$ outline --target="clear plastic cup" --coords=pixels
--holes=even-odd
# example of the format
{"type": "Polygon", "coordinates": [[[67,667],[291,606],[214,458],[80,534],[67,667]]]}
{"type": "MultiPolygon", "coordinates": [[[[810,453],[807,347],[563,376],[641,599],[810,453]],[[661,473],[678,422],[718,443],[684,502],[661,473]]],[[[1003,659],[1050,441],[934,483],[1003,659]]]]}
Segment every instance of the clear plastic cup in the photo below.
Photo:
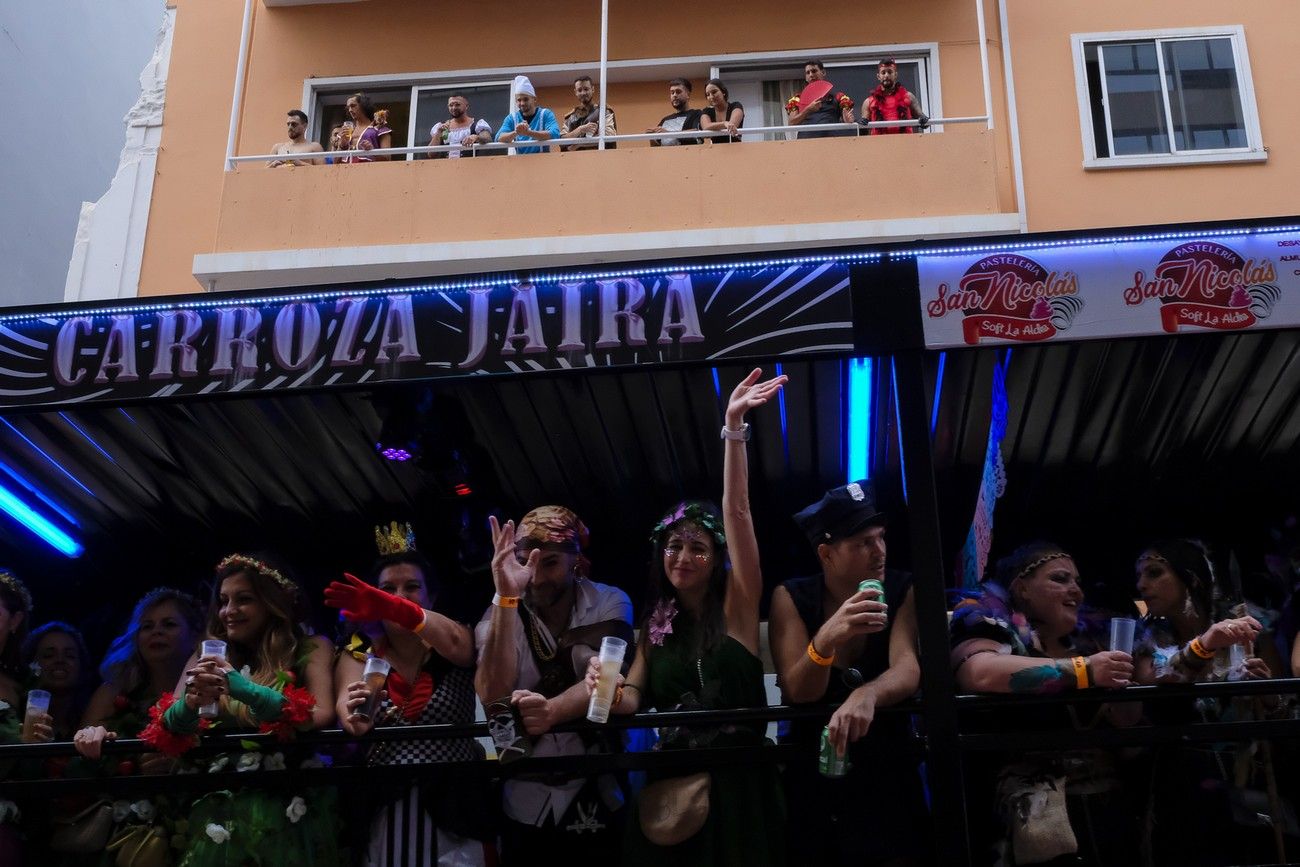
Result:
{"type": "MultiPolygon", "coordinates": [[[[212,639],[202,641],[201,650],[201,659],[210,657],[225,661],[226,657],[227,645],[225,641],[212,639]]],[[[199,717],[209,719],[215,719],[219,714],[219,702],[215,702],[203,705],[199,709],[199,717]]]]}
{"type": "Polygon", "coordinates": [[[372,719],[378,707],[381,691],[385,685],[391,666],[387,660],[374,656],[369,656],[366,661],[363,673],[363,679],[366,685],[372,691],[369,699],[356,711],[356,715],[368,720],[372,719]]]}
{"type": "Polygon", "coordinates": [[[1245,679],[1245,664],[1249,654],[1248,649],[1245,645],[1239,644],[1234,644],[1229,648],[1230,654],[1228,672],[1228,678],[1231,680],[1240,680],[1245,679]]]}
{"type": "Polygon", "coordinates": [[[1110,650],[1132,654],[1136,627],[1136,621],[1131,618],[1115,617],[1110,620],[1110,650]]]}
{"type": "Polygon", "coordinates": [[[607,722],[628,642],[619,638],[608,636],[602,639],[599,655],[600,671],[596,687],[589,702],[587,717],[590,722],[601,723],[607,722]]]}
{"type": "Polygon", "coordinates": [[[47,690],[33,689],[27,693],[27,701],[22,731],[24,739],[30,736],[38,717],[47,714],[52,696],[47,690]]]}

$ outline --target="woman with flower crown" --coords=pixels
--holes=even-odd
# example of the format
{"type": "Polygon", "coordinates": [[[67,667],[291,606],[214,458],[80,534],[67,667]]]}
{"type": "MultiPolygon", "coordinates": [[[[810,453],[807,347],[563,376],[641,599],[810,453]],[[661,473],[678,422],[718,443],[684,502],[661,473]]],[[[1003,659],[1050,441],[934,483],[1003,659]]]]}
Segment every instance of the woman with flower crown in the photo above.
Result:
{"type": "MultiPolygon", "coordinates": [[[[287,571],[267,555],[230,554],[217,566],[205,637],[227,642],[225,658],[194,654],[174,694],[165,694],[149,712],[152,720],[140,736],[160,751],[177,756],[196,744],[199,729],[217,725],[224,731],[244,729],[276,733],[281,741],[291,740],[295,731],[324,728],[334,720],[332,677],[333,648],[327,640],[305,633],[305,595],[287,571]],[[217,720],[200,719],[199,708],[211,704],[219,705],[217,720]]],[[[299,795],[260,786],[205,794],[197,799],[189,811],[188,836],[180,867],[235,864],[274,867],[330,867],[340,863],[332,789],[312,786],[299,795]]],[[[208,766],[209,771],[257,768],[267,771],[284,769],[283,753],[248,752],[237,757],[218,755],[208,766]]]]}
{"type": "MultiPolygon", "coordinates": [[[[416,550],[413,530],[393,522],[388,529],[374,529],[380,557],[370,570],[370,584],[345,574],[346,582],[332,582],[325,591],[326,604],[343,610],[343,617],[357,627],[335,664],[336,709],[343,729],[355,737],[364,737],[377,725],[471,724],[474,720],[473,641],[469,626],[448,615],[431,563],[416,550]],[[365,715],[363,708],[374,697],[363,676],[365,661],[371,655],[385,660],[392,666],[373,714],[365,715]]],[[[372,823],[365,867],[421,867],[446,860],[467,867],[486,863],[485,843],[495,835],[484,806],[489,794],[485,784],[476,799],[472,783],[453,786],[431,780],[383,797],[372,823]]],[[[446,761],[470,761],[484,757],[480,748],[471,738],[384,742],[371,749],[369,765],[399,765],[446,761]]]]}
{"type": "MultiPolygon", "coordinates": [[[[749,508],[745,413],[775,397],[788,378],[782,375],[760,383],[761,369],[754,369],[732,392],[725,412],[724,484],[722,516],[710,502],[685,501],[672,508],[654,529],[650,593],[635,660],[610,709],[625,714],[652,707],[659,710],[764,707],[767,703],[759,650],[759,604],[763,586],[756,537],[749,508]]],[[[784,809],[777,767],[761,760],[750,765],[718,767],[709,771],[708,816],[700,830],[674,845],[657,845],[646,834],[658,839],[685,836],[681,828],[664,835],[638,801],[629,820],[624,864],[729,865],[743,867],[784,862],[784,809]]],[[[663,734],[659,749],[763,744],[763,726],[736,725],[710,730],[693,729],[663,734]]],[[[586,675],[589,689],[594,690],[599,671],[599,660],[593,660],[586,675]]]]}

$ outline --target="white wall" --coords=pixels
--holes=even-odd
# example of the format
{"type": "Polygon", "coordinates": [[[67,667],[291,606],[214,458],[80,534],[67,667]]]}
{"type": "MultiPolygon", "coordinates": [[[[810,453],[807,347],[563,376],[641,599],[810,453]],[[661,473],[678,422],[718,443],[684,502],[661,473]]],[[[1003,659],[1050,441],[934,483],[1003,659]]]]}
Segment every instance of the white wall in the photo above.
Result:
{"type": "Polygon", "coordinates": [[[0,2],[0,93],[5,94],[7,120],[0,135],[0,306],[61,301],[82,201],[96,201],[106,190],[116,170],[125,139],[124,116],[138,99],[140,72],[154,52],[156,36],[164,14],[164,0],[55,0],[28,2],[0,2]]]}

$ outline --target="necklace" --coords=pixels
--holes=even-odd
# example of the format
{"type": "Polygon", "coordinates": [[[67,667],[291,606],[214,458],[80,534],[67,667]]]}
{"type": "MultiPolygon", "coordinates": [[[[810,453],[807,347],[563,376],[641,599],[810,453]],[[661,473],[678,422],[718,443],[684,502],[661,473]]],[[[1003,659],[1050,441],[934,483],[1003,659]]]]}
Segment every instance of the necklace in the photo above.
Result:
{"type": "Polygon", "coordinates": [[[530,614],[526,621],[531,645],[537,658],[544,662],[548,662],[555,658],[558,651],[558,641],[556,647],[548,653],[544,650],[539,630],[535,622],[536,618],[536,614],[530,614]]]}

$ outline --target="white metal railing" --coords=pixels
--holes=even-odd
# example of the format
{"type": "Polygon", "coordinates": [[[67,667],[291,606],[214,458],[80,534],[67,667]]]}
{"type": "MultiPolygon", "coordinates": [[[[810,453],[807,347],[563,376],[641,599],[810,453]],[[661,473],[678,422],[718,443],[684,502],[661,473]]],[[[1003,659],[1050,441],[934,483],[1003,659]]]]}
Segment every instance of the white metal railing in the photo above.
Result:
{"type": "MultiPolygon", "coordinates": [[[[582,145],[584,150],[594,150],[600,138],[588,137],[512,143],[495,142],[472,145],[445,145],[379,148],[368,150],[329,151],[300,154],[266,154],[228,157],[228,169],[241,162],[265,162],[349,157],[353,158],[458,152],[501,154],[513,147],[539,148],[558,151],[563,146],[582,145]]],[[[737,135],[764,135],[832,131],[853,131],[859,136],[873,129],[921,126],[919,120],[888,121],[769,126],[765,127],[741,127],[737,135]]],[[[620,134],[603,138],[607,142],[659,140],[667,138],[691,139],[728,137],[730,133],[724,130],[686,130],[673,132],[620,134]]],[[[929,127],[957,124],[987,123],[988,116],[926,119],[929,127]]]]}

